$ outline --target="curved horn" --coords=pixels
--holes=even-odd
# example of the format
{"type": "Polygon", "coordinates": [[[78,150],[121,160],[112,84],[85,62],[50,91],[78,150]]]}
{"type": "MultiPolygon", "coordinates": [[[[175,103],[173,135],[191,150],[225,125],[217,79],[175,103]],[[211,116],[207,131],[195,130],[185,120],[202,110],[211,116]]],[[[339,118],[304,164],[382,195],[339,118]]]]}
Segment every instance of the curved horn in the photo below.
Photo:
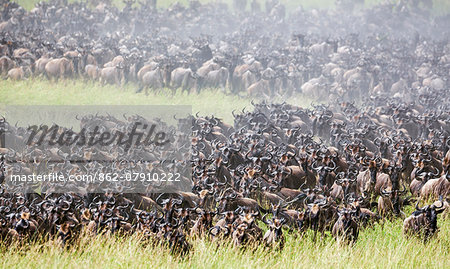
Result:
{"type": "Polygon", "coordinates": [[[265,214],[262,219],[262,220],[266,225],[270,225],[273,223],[271,222],[266,219],[267,215],[268,214],[265,214]]]}
{"type": "MultiPolygon", "coordinates": [[[[444,205],[443,201],[442,200],[441,198],[439,201],[440,202],[440,206],[435,206],[433,203],[433,207],[436,209],[439,209],[443,207],[444,205]]],[[[442,198],[442,197],[443,196],[439,197],[442,198]]]]}
{"type": "Polygon", "coordinates": [[[439,175],[439,169],[433,166],[434,170],[435,168],[435,173],[430,173],[432,177],[438,177],[439,175]]]}
{"type": "Polygon", "coordinates": [[[381,195],[383,196],[387,196],[391,194],[393,192],[391,191],[386,191],[385,189],[381,189],[381,195]]]}
{"type": "Polygon", "coordinates": [[[417,211],[423,211],[421,210],[423,209],[418,207],[420,201],[419,199],[416,203],[415,208],[417,211]]]}
{"type": "Polygon", "coordinates": [[[337,165],[336,164],[333,160],[329,161],[334,165],[332,167],[328,166],[327,165],[328,170],[332,170],[331,171],[335,169],[336,169],[337,165]]]}

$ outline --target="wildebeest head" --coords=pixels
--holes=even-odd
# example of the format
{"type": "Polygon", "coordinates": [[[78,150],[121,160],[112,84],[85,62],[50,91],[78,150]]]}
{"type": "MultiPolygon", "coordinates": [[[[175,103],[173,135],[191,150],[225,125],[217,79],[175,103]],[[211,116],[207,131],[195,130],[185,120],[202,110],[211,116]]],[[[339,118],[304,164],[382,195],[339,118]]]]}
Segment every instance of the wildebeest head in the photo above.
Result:
{"type": "Polygon", "coordinates": [[[391,171],[390,176],[392,183],[392,189],[395,190],[399,190],[399,180],[402,169],[402,167],[397,165],[390,168],[391,171]]]}
{"type": "Polygon", "coordinates": [[[14,226],[14,228],[18,233],[22,233],[26,231],[30,226],[29,217],[30,219],[30,213],[26,212],[24,212],[19,216],[18,220],[14,226]]]}
{"type": "Polygon", "coordinates": [[[231,210],[230,207],[230,201],[235,199],[237,197],[231,188],[226,189],[223,194],[215,200],[218,202],[218,207],[217,205],[218,212],[225,212],[231,210]],[[230,192],[232,193],[230,194],[226,195],[230,192]]]}
{"type": "Polygon", "coordinates": [[[400,198],[401,194],[407,193],[406,192],[407,190],[405,186],[404,185],[402,190],[394,189],[390,190],[392,191],[387,191],[383,189],[381,191],[381,195],[385,197],[387,197],[391,200],[394,213],[394,214],[398,215],[401,211],[401,202],[400,198]]]}
{"type": "Polygon", "coordinates": [[[331,172],[336,168],[336,165],[334,161],[332,160],[331,159],[328,163],[328,158],[325,158],[324,163],[323,165],[319,166],[316,165],[316,161],[312,164],[312,168],[318,173],[319,177],[319,182],[321,186],[325,186],[326,185],[329,187],[328,185],[326,181],[329,174],[331,172]]]}
{"type": "Polygon", "coordinates": [[[318,220],[319,215],[321,208],[327,206],[327,200],[323,200],[319,202],[307,204],[306,214],[307,214],[310,220],[314,222],[318,220]]]}
{"type": "Polygon", "coordinates": [[[344,172],[342,172],[338,174],[335,182],[342,187],[344,192],[344,196],[346,196],[349,192],[350,188],[356,181],[356,179],[355,174],[351,173],[349,173],[347,177],[346,177],[344,172]]]}
{"type": "Polygon", "coordinates": [[[412,213],[414,214],[412,215],[419,216],[423,214],[425,217],[425,222],[423,227],[419,227],[424,230],[425,234],[425,241],[437,231],[437,220],[438,214],[442,213],[445,209],[442,199],[440,201],[440,205],[438,206],[434,204],[432,205],[428,205],[422,208],[418,208],[418,202],[416,205],[416,211],[412,213]]]}
{"type": "Polygon", "coordinates": [[[268,225],[269,229],[266,233],[264,237],[264,240],[267,245],[274,244],[278,243],[279,242],[282,244],[280,246],[282,249],[283,245],[283,240],[284,240],[282,232],[282,228],[285,223],[286,223],[286,219],[282,218],[283,219],[275,218],[271,219],[273,220],[268,220],[266,219],[266,215],[264,215],[263,218],[263,222],[267,225],[268,225]]]}
{"type": "Polygon", "coordinates": [[[246,240],[246,232],[248,228],[247,224],[245,223],[243,223],[239,225],[233,233],[233,245],[237,247],[242,245],[246,240]]]}
{"type": "Polygon", "coordinates": [[[369,164],[370,181],[371,186],[372,185],[375,185],[376,182],[377,170],[376,162],[375,161],[371,161],[369,164]]]}
{"type": "Polygon", "coordinates": [[[443,206],[444,205],[441,199],[441,205],[439,206],[434,205],[434,204],[430,206],[429,207],[425,212],[426,212],[426,217],[429,224],[429,227],[432,235],[434,233],[437,231],[437,218],[438,214],[442,213],[445,209],[443,206]]]}
{"type": "Polygon", "coordinates": [[[281,205],[281,201],[277,204],[272,204],[271,207],[272,214],[274,217],[278,217],[281,212],[282,208],[281,205]]]}
{"type": "Polygon", "coordinates": [[[240,220],[242,223],[246,223],[248,228],[252,228],[256,225],[255,221],[255,217],[259,215],[259,212],[255,213],[245,213],[242,217],[241,215],[240,220]]]}
{"type": "Polygon", "coordinates": [[[344,230],[347,230],[350,226],[351,222],[353,221],[353,217],[356,216],[357,210],[345,210],[340,212],[339,213],[339,214],[342,219],[344,227],[344,230]]]}

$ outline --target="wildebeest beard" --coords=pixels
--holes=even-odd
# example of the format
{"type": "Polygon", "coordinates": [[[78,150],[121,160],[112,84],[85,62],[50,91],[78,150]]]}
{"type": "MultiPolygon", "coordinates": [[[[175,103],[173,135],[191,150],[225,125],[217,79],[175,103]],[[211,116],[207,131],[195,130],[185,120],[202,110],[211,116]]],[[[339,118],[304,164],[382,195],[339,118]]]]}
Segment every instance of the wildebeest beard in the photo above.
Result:
{"type": "Polygon", "coordinates": [[[371,184],[375,184],[376,182],[377,170],[374,166],[374,168],[370,168],[370,172],[371,184]]]}

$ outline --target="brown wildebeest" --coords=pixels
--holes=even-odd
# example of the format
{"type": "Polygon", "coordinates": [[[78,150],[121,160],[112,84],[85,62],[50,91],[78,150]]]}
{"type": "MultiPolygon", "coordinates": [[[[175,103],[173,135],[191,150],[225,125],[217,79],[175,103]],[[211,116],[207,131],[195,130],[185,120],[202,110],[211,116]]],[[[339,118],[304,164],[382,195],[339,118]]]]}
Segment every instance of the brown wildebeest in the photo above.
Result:
{"type": "Polygon", "coordinates": [[[403,233],[407,236],[416,235],[423,238],[425,242],[431,237],[438,232],[437,221],[437,216],[445,210],[444,204],[441,200],[439,205],[428,205],[422,208],[418,208],[418,202],[416,205],[416,211],[412,213],[412,215],[405,219],[403,223],[403,233]]]}
{"type": "Polygon", "coordinates": [[[34,64],[34,75],[38,75],[46,73],[45,72],[45,67],[49,61],[53,60],[53,58],[47,56],[43,56],[37,60],[36,61],[34,64]]]}
{"type": "Polygon", "coordinates": [[[157,62],[150,62],[150,63],[145,65],[141,68],[139,70],[137,73],[137,77],[138,81],[141,81],[143,76],[144,75],[148,72],[149,72],[156,69],[159,65],[157,62]]]}
{"type": "Polygon", "coordinates": [[[163,88],[165,84],[162,70],[159,67],[154,70],[146,72],[142,77],[141,82],[143,87],[139,89],[138,92],[142,91],[142,89],[145,89],[145,94],[148,95],[148,89],[150,88],[154,90],[163,88]]]}
{"type": "Polygon", "coordinates": [[[25,67],[21,66],[21,67],[14,68],[8,71],[8,78],[12,79],[13,80],[22,80],[31,73],[29,67],[25,67]]]}
{"type": "Polygon", "coordinates": [[[223,90],[226,86],[229,75],[228,69],[224,68],[226,67],[221,67],[220,69],[211,71],[208,73],[204,79],[205,86],[210,87],[217,88],[221,87],[223,90]]]}
{"type": "Polygon", "coordinates": [[[216,70],[220,69],[220,65],[214,62],[213,59],[211,59],[204,63],[203,64],[199,69],[198,67],[197,73],[200,77],[204,77],[210,72],[214,70],[216,70]]]}
{"type": "Polygon", "coordinates": [[[1,57],[0,58],[0,72],[2,75],[6,75],[9,70],[15,67],[15,64],[13,60],[12,60],[7,56],[3,56],[1,57]]]}
{"type": "Polygon", "coordinates": [[[89,64],[85,66],[85,73],[87,78],[95,81],[96,80],[99,78],[100,74],[100,70],[97,66],[89,64]]]}
{"type": "Polygon", "coordinates": [[[74,68],[73,63],[69,60],[63,57],[63,58],[54,59],[49,61],[45,66],[45,72],[46,76],[56,78],[57,80],[60,78],[66,78],[74,74],[74,68]]]}
{"type": "Polygon", "coordinates": [[[450,180],[449,182],[450,175],[448,174],[446,175],[442,175],[441,177],[432,179],[425,183],[422,188],[421,191],[420,196],[421,198],[426,200],[427,199],[431,197],[429,196],[436,198],[440,196],[447,197],[447,196],[450,192],[450,180]]]}
{"type": "Polygon", "coordinates": [[[197,88],[197,74],[196,74],[189,68],[178,67],[171,72],[171,85],[174,90],[178,88],[182,88],[183,91],[189,91],[197,88]]]}
{"type": "Polygon", "coordinates": [[[266,96],[266,97],[270,96],[270,92],[269,81],[265,79],[262,79],[254,83],[247,88],[248,95],[251,96],[266,96]]]}
{"type": "Polygon", "coordinates": [[[114,66],[112,67],[106,67],[101,69],[100,72],[100,82],[103,84],[109,83],[110,84],[115,84],[120,85],[123,80],[123,72],[121,72],[121,67],[119,66],[114,66]]]}

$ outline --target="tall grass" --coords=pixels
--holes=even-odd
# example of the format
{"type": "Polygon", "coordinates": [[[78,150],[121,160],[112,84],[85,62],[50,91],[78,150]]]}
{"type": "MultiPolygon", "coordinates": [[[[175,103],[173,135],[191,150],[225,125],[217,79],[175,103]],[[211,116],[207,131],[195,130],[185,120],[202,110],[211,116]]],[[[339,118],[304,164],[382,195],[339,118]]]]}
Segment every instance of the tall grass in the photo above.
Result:
{"type": "MultiPolygon", "coordinates": [[[[358,242],[353,246],[339,246],[328,233],[321,239],[314,242],[310,231],[302,237],[294,234],[288,235],[285,247],[281,252],[267,250],[262,247],[237,250],[226,244],[219,247],[207,240],[197,240],[193,242],[193,249],[189,255],[183,259],[172,257],[165,248],[143,243],[137,236],[106,236],[95,238],[85,238],[76,242],[66,249],[62,249],[51,241],[39,241],[30,244],[6,246],[0,243],[0,268],[28,267],[39,268],[45,267],[62,268],[91,268],[95,267],[110,268],[126,267],[151,268],[159,267],[168,268],[178,267],[185,268],[281,268],[309,267],[316,268],[450,268],[450,219],[444,220],[440,216],[439,221],[440,231],[436,238],[425,244],[416,238],[406,239],[402,234],[402,221],[399,219],[362,230],[358,242]]],[[[132,84],[122,87],[108,85],[104,86],[97,83],[67,80],[56,83],[47,80],[29,79],[21,82],[2,81],[0,85],[0,105],[20,104],[75,105],[116,104],[131,105],[156,104],[191,104],[194,112],[199,111],[203,115],[216,114],[231,123],[231,110],[251,106],[249,98],[229,95],[219,90],[206,90],[198,94],[189,95],[179,91],[174,95],[165,91],[148,95],[135,93],[137,86],[132,84]]],[[[310,102],[298,95],[287,101],[293,104],[307,106],[310,102]]]]}
{"type": "Polygon", "coordinates": [[[235,249],[228,242],[220,246],[205,239],[198,239],[192,243],[194,248],[186,258],[179,258],[171,256],[165,247],[146,244],[136,236],[121,237],[117,236],[100,236],[93,238],[83,238],[66,249],[62,249],[51,241],[41,242],[19,246],[0,247],[0,266],[4,268],[26,267],[30,266],[34,268],[50,267],[57,268],[119,268],[129,267],[134,268],[252,268],[392,268],[450,268],[450,221],[439,220],[440,231],[437,237],[426,244],[414,238],[406,239],[402,234],[401,228],[402,224],[401,220],[396,220],[392,222],[386,222],[384,226],[377,224],[372,228],[365,229],[360,234],[360,238],[354,246],[338,245],[334,239],[327,233],[323,239],[313,242],[311,232],[302,237],[298,235],[287,235],[286,247],[281,251],[271,251],[263,247],[249,248],[243,250],[235,249]]]}
{"type": "MultiPolygon", "coordinates": [[[[203,90],[198,94],[189,94],[180,90],[174,94],[169,90],[162,90],[159,92],[149,92],[148,96],[143,93],[135,93],[138,88],[137,84],[131,84],[121,87],[113,85],[102,85],[98,83],[89,82],[85,82],[81,80],[69,80],[57,82],[53,82],[45,79],[31,78],[27,80],[16,82],[8,80],[1,81],[0,86],[0,108],[5,105],[191,105],[193,114],[200,112],[200,115],[213,115],[222,119],[231,124],[233,123],[232,111],[236,110],[240,111],[245,108],[248,110],[253,108],[251,104],[251,98],[245,96],[241,97],[224,92],[218,89],[207,89],[203,90]]],[[[310,100],[302,96],[294,96],[285,101],[280,97],[270,100],[276,102],[288,101],[289,103],[305,107],[310,104],[310,100]]]]}

